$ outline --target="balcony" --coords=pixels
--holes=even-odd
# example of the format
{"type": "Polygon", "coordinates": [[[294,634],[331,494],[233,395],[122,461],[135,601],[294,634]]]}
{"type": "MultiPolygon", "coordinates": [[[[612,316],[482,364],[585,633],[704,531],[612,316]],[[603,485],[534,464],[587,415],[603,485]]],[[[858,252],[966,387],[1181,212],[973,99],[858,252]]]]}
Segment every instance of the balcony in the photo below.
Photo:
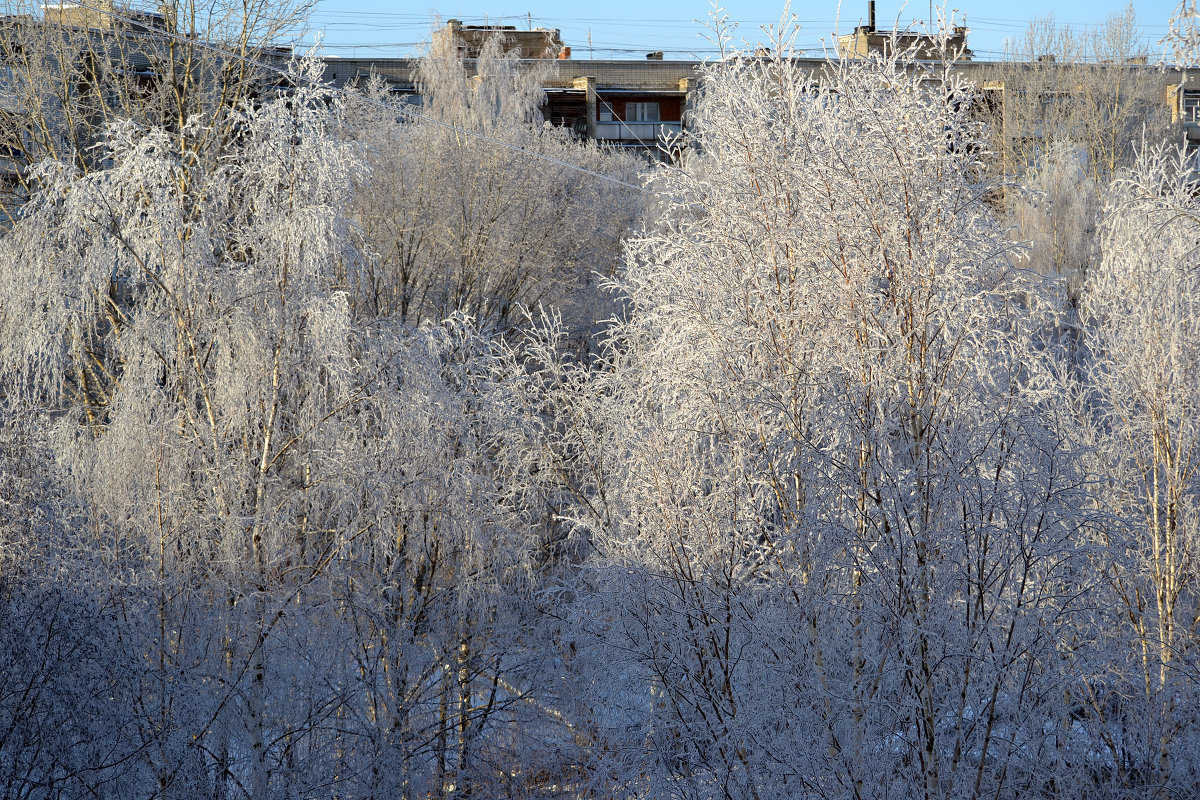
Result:
{"type": "Polygon", "coordinates": [[[682,122],[626,122],[618,121],[599,121],[595,123],[596,139],[600,141],[628,144],[641,144],[647,146],[656,146],[663,136],[678,134],[682,129],[682,122]]]}

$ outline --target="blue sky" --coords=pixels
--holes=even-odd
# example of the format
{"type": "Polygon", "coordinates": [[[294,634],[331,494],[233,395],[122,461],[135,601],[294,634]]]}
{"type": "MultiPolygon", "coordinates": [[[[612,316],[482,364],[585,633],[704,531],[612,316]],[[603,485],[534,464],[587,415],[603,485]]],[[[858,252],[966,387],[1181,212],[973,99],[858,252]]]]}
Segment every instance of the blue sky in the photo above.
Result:
{"type": "MultiPolygon", "coordinates": [[[[497,24],[557,28],[577,58],[640,58],[649,50],[663,50],[668,58],[711,55],[712,45],[703,38],[703,24],[711,8],[701,0],[669,0],[651,3],[622,0],[575,5],[541,0],[452,0],[443,5],[402,4],[383,0],[320,0],[310,19],[310,28],[324,31],[326,55],[393,56],[411,54],[428,35],[432,18],[458,18],[469,24],[497,24]]],[[[954,0],[970,29],[969,44],[981,59],[1000,55],[1007,37],[1020,37],[1032,18],[1052,14],[1058,24],[1081,30],[1102,24],[1106,17],[1123,12],[1128,2],[1104,0],[1062,2],[954,0]]],[[[822,38],[828,40],[838,14],[837,0],[831,2],[796,4],[790,9],[803,26],[796,45],[819,51],[822,38]]],[[[728,17],[739,22],[738,37],[752,43],[765,38],[760,26],[778,22],[783,4],[766,0],[747,0],[727,5],[728,17]]],[[[1176,0],[1140,0],[1133,5],[1145,39],[1156,54],[1176,0]]],[[[877,0],[877,27],[888,27],[899,18],[901,27],[929,17],[928,1],[905,5],[895,0],[877,0]]],[[[866,18],[868,0],[854,0],[841,8],[838,29],[845,32],[866,18]]]]}

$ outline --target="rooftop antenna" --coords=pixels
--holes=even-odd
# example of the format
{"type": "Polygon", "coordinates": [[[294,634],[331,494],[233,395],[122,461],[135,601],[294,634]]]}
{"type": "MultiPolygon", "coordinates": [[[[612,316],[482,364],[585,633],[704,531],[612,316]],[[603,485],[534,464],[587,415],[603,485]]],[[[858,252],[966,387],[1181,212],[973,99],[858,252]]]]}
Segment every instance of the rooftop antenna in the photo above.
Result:
{"type": "Polygon", "coordinates": [[[594,54],[592,46],[592,32],[589,26],[587,36],[587,42],[589,53],[589,57],[590,59],[594,58],[594,54]]]}
{"type": "Polygon", "coordinates": [[[531,31],[532,29],[531,12],[527,12],[527,29],[531,31]]]}

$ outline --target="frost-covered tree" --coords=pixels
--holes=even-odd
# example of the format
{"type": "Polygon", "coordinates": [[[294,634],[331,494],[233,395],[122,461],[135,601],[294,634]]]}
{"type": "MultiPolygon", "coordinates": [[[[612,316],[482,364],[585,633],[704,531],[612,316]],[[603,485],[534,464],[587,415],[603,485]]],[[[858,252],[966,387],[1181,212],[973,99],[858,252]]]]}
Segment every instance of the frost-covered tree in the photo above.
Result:
{"type": "Polygon", "coordinates": [[[369,182],[356,194],[355,214],[376,257],[355,299],[371,313],[409,321],[440,320],[459,310],[480,319],[520,320],[519,307],[543,303],[560,307],[573,327],[586,328],[611,313],[599,299],[598,277],[611,276],[619,260],[621,239],[632,226],[642,204],[637,194],[594,177],[587,170],[637,184],[638,168],[632,159],[574,139],[569,132],[542,121],[543,87],[553,65],[524,62],[502,52],[498,40],[489,42],[468,67],[451,40],[441,39],[420,64],[421,105],[386,99],[382,92],[370,92],[351,120],[355,135],[367,146],[371,168],[369,182]]]}
{"type": "Polygon", "coordinates": [[[46,158],[70,163],[85,171],[103,164],[104,149],[95,147],[109,124],[129,119],[167,131],[176,150],[193,158],[209,158],[235,138],[238,106],[270,92],[279,83],[277,68],[286,65],[275,48],[303,25],[310,4],[303,2],[268,3],[263,1],[198,3],[193,0],[169,0],[148,5],[152,12],[106,0],[77,4],[43,4],[21,0],[6,0],[3,6],[4,23],[0,28],[0,58],[5,63],[4,107],[0,117],[0,139],[4,146],[6,178],[14,183],[0,200],[5,213],[11,215],[34,187],[32,167],[46,158]]]}
{"type": "Polygon", "coordinates": [[[97,535],[93,559],[121,581],[122,624],[112,631],[125,650],[144,654],[139,669],[125,673],[131,704],[147,723],[138,727],[145,766],[162,794],[191,794],[201,774],[215,769],[222,784],[236,740],[244,746],[236,777],[262,797],[280,761],[275,735],[291,731],[297,720],[269,719],[268,665],[274,650],[287,650],[282,609],[320,574],[339,545],[325,514],[337,514],[337,504],[320,500],[338,443],[334,423],[362,401],[363,386],[350,370],[353,346],[339,276],[354,260],[347,223],[338,210],[357,164],[348,145],[338,143],[327,131],[334,121],[320,93],[305,89],[289,100],[242,112],[239,151],[213,163],[180,152],[171,133],[126,122],[109,127],[108,168],[81,172],[73,162],[47,162],[39,168],[46,190],[32,198],[20,223],[5,238],[4,366],[8,401],[24,408],[48,407],[59,464],[81,493],[97,535]]]}
{"type": "Polygon", "coordinates": [[[1099,733],[1123,784],[1159,787],[1156,791],[1171,792],[1192,783],[1198,731],[1193,699],[1197,690],[1197,571],[1200,543],[1197,512],[1200,393],[1200,337],[1195,328],[1200,299],[1196,246],[1200,233],[1193,160],[1174,149],[1145,147],[1128,177],[1117,183],[1109,197],[1099,241],[1100,257],[1084,288],[1081,309],[1088,370],[1081,400],[1098,480],[1099,506],[1111,515],[1101,539],[1108,557],[1102,571],[1111,583],[1116,616],[1103,641],[1108,660],[1095,673],[1092,700],[1099,733]]]}
{"type": "Polygon", "coordinates": [[[1076,294],[1094,257],[1099,211],[1098,193],[1086,168],[1086,154],[1068,140],[1049,143],[1038,166],[1025,174],[1021,185],[1010,191],[1010,207],[1018,236],[1029,243],[1023,257],[1031,268],[1048,275],[1062,275],[1070,288],[1072,295],[1076,294]]]}
{"type": "Polygon", "coordinates": [[[494,436],[511,426],[502,403],[489,402],[491,344],[466,320],[422,330],[355,312],[350,299],[368,263],[347,205],[363,167],[359,145],[345,139],[340,99],[312,83],[312,71],[289,96],[238,112],[236,147],[215,160],[194,159],[176,149],[172,132],[127,121],[109,127],[105,168],[83,171],[68,161],[41,164],[38,192],[0,244],[5,297],[0,303],[0,375],[4,413],[28,420],[86,534],[59,539],[48,524],[29,533],[71,569],[83,598],[102,597],[107,621],[96,633],[115,654],[130,654],[104,694],[130,717],[95,740],[122,754],[120,782],[106,772],[87,773],[115,795],[272,797],[316,793],[436,793],[491,785],[512,750],[530,738],[516,735],[543,716],[530,701],[544,675],[533,626],[520,623],[530,588],[518,485],[501,485],[489,457],[494,436]]]}
{"type": "Polygon", "coordinates": [[[1161,75],[1146,63],[1154,57],[1147,51],[1131,4],[1123,13],[1110,15],[1102,26],[1081,33],[1056,23],[1052,16],[1034,20],[1023,36],[1007,50],[1004,61],[985,70],[985,79],[1003,85],[1002,115],[993,123],[988,140],[1000,170],[1018,178],[1037,170],[1060,142],[1071,142],[1080,152],[1081,164],[1097,194],[1119,171],[1133,163],[1136,144],[1144,134],[1153,140],[1167,138],[1169,118],[1163,101],[1161,75]]]}
{"type": "Polygon", "coordinates": [[[996,93],[988,140],[992,170],[1006,175],[1005,208],[1017,239],[1031,244],[1025,256],[1029,266],[1046,274],[1066,274],[1072,302],[1094,257],[1101,202],[1107,186],[1134,162],[1136,143],[1144,140],[1164,142],[1170,134],[1169,116],[1162,97],[1162,75],[1146,63],[1152,56],[1145,48],[1132,6],[1108,18],[1101,27],[1081,33],[1056,24],[1052,16],[1033,21],[1023,37],[1009,48],[1003,62],[983,68],[982,79],[1003,88],[996,93]]]}
{"type": "Polygon", "coordinates": [[[572,515],[595,549],[578,584],[579,640],[599,647],[567,662],[597,688],[590,727],[621,789],[694,797],[1017,797],[1066,776],[1069,729],[1056,644],[1072,596],[1077,487],[1057,423],[1036,331],[1044,307],[1037,280],[1008,266],[1005,241],[976,184],[980,131],[967,114],[972,90],[943,65],[926,70],[901,55],[805,71],[793,61],[786,32],[763,58],[728,57],[708,67],[681,166],[663,168],[654,186],[669,205],[660,225],[634,242],[619,286],[628,298],[628,318],[615,328],[608,361],[557,429],[570,444],[555,452],[581,501],[572,515]]]}

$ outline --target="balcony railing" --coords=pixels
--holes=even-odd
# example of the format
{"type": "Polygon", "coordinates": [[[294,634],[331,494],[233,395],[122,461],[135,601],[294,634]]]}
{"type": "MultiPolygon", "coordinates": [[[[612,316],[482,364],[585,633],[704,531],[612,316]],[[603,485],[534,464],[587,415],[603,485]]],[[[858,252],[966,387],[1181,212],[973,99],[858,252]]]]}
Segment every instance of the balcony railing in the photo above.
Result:
{"type": "Polygon", "coordinates": [[[630,143],[636,143],[640,142],[650,145],[655,145],[665,135],[675,134],[681,131],[683,125],[679,122],[645,122],[601,121],[596,123],[596,139],[603,141],[630,143]]]}

